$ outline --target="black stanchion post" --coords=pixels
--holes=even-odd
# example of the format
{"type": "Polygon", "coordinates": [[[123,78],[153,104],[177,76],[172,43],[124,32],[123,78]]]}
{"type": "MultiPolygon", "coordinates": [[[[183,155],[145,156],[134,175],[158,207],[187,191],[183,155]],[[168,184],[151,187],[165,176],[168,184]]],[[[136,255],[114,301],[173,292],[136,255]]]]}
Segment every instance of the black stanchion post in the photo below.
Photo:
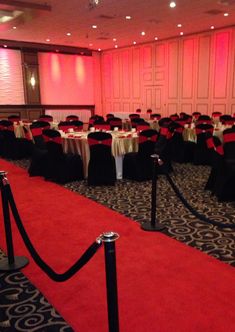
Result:
{"type": "Polygon", "coordinates": [[[4,222],[7,251],[7,257],[2,259],[0,262],[0,272],[14,271],[18,270],[22,268],[28,264],[28,259],[22,256],[18,257],[14,256],[14,250],[12,238],[12,234],[10,216],[8,200],[7,193],[6,189],[9,184],[5,171],[0,171],[0,187],[2,199],[2,205],[4,222]]]}
{"type": "Polygon", "coordinates": [[[118,233],[110,232],[102,233],[98,239],[104,243],[105,256],[106,278],[107,296],[108,314],[109,328],[109,332],[119,332],[119,328],[118,305],[117,284],[116,261],[115,242],[119,237],[118,233]]]}
{"type": "Polygon", "coordinates": [[[141,224],[141,229],[145,230],[146,231],[159,231],[164,229],[165,227],[164,225],[156,222],[156,205],[157,193],[156,195],[157,189],[157,168],[159,161],[159,156],[156,154],[151,155],[151,156],[153,160],[153,171],[152,182],[151,201],[151,222],[145,222],[141,224]]]}

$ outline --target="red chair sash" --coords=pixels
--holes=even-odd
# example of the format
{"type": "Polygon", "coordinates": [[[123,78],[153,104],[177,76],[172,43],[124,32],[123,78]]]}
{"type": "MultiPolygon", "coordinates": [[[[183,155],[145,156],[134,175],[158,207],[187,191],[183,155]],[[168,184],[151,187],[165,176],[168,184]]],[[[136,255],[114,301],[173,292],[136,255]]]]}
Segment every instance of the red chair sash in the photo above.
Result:
{"type": "Polygon", "coordinates": [[[106,124],[96,124],[93,126],[97,129],[111,130],[110,129],[110,125],[106,124]]]}
{"type": "Polygon", "coordinates": [[[224,125],[233,125],[234,124],[234,120],[223,120],[222,123],[224,125]]]}
{"type": "Polygon", "coordinates": [[[213,133],[213,126],[212,128],[204,129],[196,128],[196,134],[198,135],[199,134],[208,132],[213,133]]]}
{"type": "Polygon", "coordinates": [[[223,137],[224,143],[228,143],[235,142],[235,133],[225,133],[223,137]]]}
{"type": "Polygon", "coordinates": [[[111,146],[112,142],[112,138],[101,140],[97,140],[92,138],[88,138],[88,142],[89,146],[91,146],[100,144],[108,146],[111,146]]]}
{"type": "Polygon", "coordinates": [[[160,131],[160,135],[164,136],[168,139],[170,139],[172,136],[172,134],[167,127],[161,127],[160,131]]]}
{"type": "Polygon", "coordinates": [[[218,154],[223,155],[224,155],[224,150],[222,145],[218,145],[220,146],[215,147],[215,150],[218,154]]]}
{"type": "Polygon", "coordinates": [[[32,128],[31,131],[33,137],[39,136],[42,135],[42,130],[47,128],[44,127],[42,128],[43,127],[39,128],[32,128]]]}
{"type": "Polygon", "coordinates": [[[183,127],[179,127],[174,130],[174,131],[181,134],[183,132],[184,128],[183,127]]]}
{"type": "Polygon", "coordinates": [[[157,139],[157,135],[153,135],[149,137],[141,135],[139,137],[139,143],[142,143],[147,141],[151,141],[156,142],[157,139]]]}
{"type": "Polygon", "coordinates": [[[110,124],[112,126],[118,126],[122,125],[122,121],[117,121],[119,120],[115,121],[116,120],[112,121],[111,119],[110,124]]]}
{"type": "Polygon", "coordinates": [[[213,122],[210,120],[199,120],[198,119],[197,124],[210,124],[213,122]]]}
{"type": "Polygon", "coordinates": [[[14,131],[13,125],[8,126],[0,125],[0,130],[3,130],[14,131]]]}
{"type": "Polygon", "coordinates": [[[62,130],[67,133],[68,131],[68,129],[75,129],[75,126],[73,125],[61,125],[60,124],[59,129],[62,130]]]}
{"type": "Polygon", "coordinates": [[[206,142],[207,144],[208,149],[214,149],[215,148],[213,138],[211,137],[209,138],[208,138],[206,142]]]}
{"type": "Polygon", "coordinates": [[[45,135],[43,135],[43,137],[46,143],[47,142],[53,142],[57,144],[60,144],[61,146],[62,142],[62,138],[60,136],[54,137],[49,137],[45,135]]]}
{"type": "Polygon", "coordinates": [[[138,131],[145,130],[149,129],[151,127],[148,125],[137,125],[136,127],[138,131]]]}
{"type": "Polygon", "coordinates": [[[39,120],[42,121],[49,122],[53,122],[53,118],[49,118],[45,117],[44,119],[44,117],[40,117],[39,120]]]}

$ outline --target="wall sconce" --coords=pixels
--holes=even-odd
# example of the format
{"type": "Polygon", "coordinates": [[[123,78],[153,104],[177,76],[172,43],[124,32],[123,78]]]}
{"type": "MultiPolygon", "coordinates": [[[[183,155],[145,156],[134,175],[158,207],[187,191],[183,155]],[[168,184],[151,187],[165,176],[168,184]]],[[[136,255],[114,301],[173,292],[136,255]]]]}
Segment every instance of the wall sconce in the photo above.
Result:
{"type": "Polygon", "coordinates": [[[30,79],[30,84],[33,89],[35,88],[36,84],[36,80],[33,74],[30,79]]]}

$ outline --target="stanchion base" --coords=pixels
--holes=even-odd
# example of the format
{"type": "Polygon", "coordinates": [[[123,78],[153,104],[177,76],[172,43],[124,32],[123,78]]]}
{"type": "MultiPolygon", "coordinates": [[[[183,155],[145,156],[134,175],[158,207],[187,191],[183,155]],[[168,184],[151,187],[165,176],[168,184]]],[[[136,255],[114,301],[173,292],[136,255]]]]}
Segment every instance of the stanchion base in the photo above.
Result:
{"type": "Polygon", "coordinates": [[[19,270],[24,267],[29,263],[29,261],[26,257],[22,256],[15,256],[14,258],[14,262],[13,264],[9,264],[8,259],[8,257],[4,258],[0,260],[0,272],[8,272],[15,271],[19,270]]]}
{"type": "Polygon", "coordinates": [[[163,230],[166,226],[162,224],[158,223],[155,223],[154,227],[151,223],[146,222],[141,224],[141,229],[145,230],[146,231],[159,231],[163,230]]]}

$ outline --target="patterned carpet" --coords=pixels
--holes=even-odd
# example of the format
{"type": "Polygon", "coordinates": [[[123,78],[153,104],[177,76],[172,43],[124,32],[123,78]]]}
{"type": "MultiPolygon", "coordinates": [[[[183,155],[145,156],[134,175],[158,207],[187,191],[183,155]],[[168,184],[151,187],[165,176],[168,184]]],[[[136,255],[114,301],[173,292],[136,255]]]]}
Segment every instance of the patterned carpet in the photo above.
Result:
{"type": "MultiPolygon", "coordinates": [[[[159,175],[157,183],[157,221],[167,226],[162,232],[175,239],[200,250],[230,265],[235,266],[235,231],[229,228],[220,228],[199,220],[188,211],[177,197],[163,174],[159,175]]],[[[21,272],[7,274],[0,274],[0,299],[4,299],[0,304],[0,332],[24,331],[56,331],[68,332],[73,331],[64,321],[42,295],[27,279],[21,272]]],[[[128,217],[139,223],[151,221],[151,181],[141,182],[136,182],[128,180],[118,180],[115,186],[97,187],[89,187],[86,181],[73,182],[65,185],[67,189],[79,193],[128,217]]],[[[225,223],[235,223],[235,202],[218,202],[216,198],[204,189],[210,170],[209,166],[197,166],[189,164],[174,164],[174,171],[171,176],[183,195],[196,210],[213,220],[225,223]]],[[[29,163],[27,159],[13,162],[20,167],[27,168],[29,163]]]]}

